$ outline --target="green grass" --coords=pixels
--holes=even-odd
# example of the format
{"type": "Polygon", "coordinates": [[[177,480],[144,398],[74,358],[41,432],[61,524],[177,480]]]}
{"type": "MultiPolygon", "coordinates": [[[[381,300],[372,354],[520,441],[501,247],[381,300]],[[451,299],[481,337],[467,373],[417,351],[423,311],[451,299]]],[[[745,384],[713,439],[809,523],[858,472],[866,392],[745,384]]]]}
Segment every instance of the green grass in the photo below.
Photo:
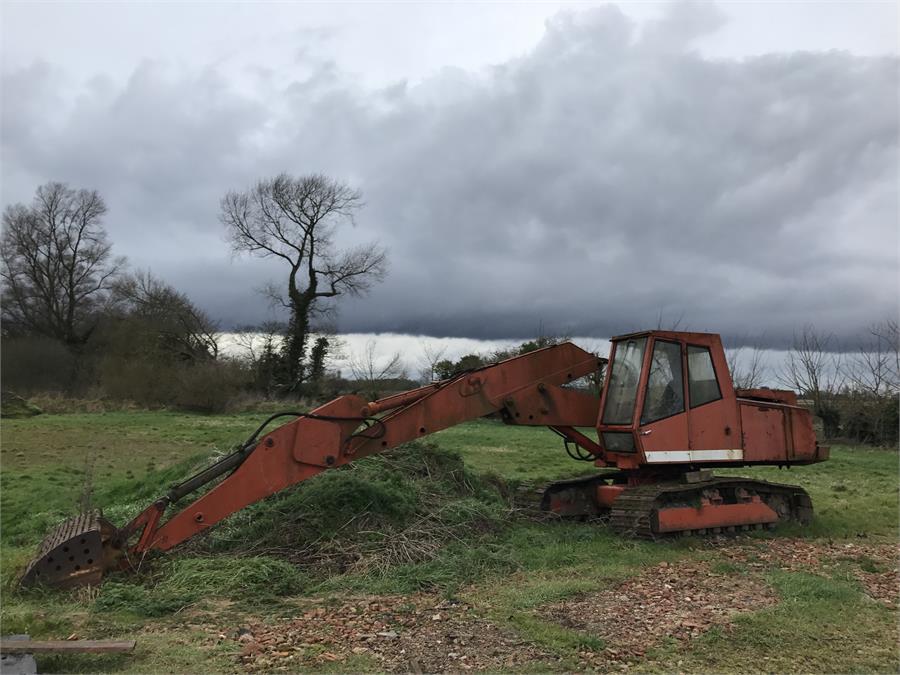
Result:
{"type": "Polygon", "coordinates": [[[510,426],[491,420],[477,420],[441,431],[434,435],[435,441],[443,447],[459,451],[469,467],[478,472],[487,473],[492,472],[513,480],[549,481],[590,472],[593,468],[593,464],[573,461],[566,453],[561,438],[545,427],[526,427],[510,426]]]}
{"type": "MultiPolygon", "coordinates": [[[[236,627],[247,614],[289,614],[292,596],[429,591],[464,599],[490,618],[556,655],[561,669],[578,669],[578,652],[604,649],[603,641],[544,619],[542,606],[615,585],[650,565],[687,558],[704,558],[715,574],[732,575],[754,573],[692,539],[663,542],[635,542],[616,537],[598,523],[534,522],[509,518],[497,480],[542,482],[589,472],[592,466],[569,459],[558,437],[545,429],[512,427],[481,419],[433,435],[437,448],[417,444],[400,453],[362,460],[351,471],[327,472],[315,480],[241,512],[186,549],[160,558],[141,576],[112,575],[98,592],[14,591],[14,579],[47,528],[75,510],[88,467],[93,466],[93,502],[119,525],[213,455],[226,451],[254,430],[260,415],[247,414],[213,417],[162,412],[107,412],[4,420],[0,429],[0,562],[3,633],[26,632],[37,638],[137,636],[139,647],[132,656],[41,657],[41,670],[75,672],[218,672],[235,670],[233,642],[217,645],[195,626],[198,616],[236,627]],[[349,541],[366,555],[379,553],[384,542],[424,519],[461,535],[416,562],[363,570],[297,566],[285,560],[284,551],[294,543],[321,540],[324,545],[343,546],[349,541]],[[349,527],[346,520],[363,510],[370,516],[349,527]]],[[[782,599],[777,605],[736,618],[733,631],[713,630],[686,647],[670,642],[658,646],[631,669],[647,671],[804,671],[877,672],[897,669],[896,612],[867,598],[851,575],[838,569],[825,576],[772,570],[764,577],[782,599]]],[[[897,543],[898,453],[855,447],[833,447],[831,461],[786,472],[766,467],[725,472],[802,485],[810,492],[818,516],[807,528],[781,527],[771,535],[897,543]]],[[[323,670],[378,670],[361,656],[358,662],[323,664],[323,670]]],[[[846,562],[869,572],[884,572],[882,563],[864,557],[846,562]]]]}
{"type": "Polygon", "coordinates": [[[670,646],[668,650],[658,650],[636,669],[640,672],[656,672],[674,661],[683,672],[809,672],[860,673],[897,672],[900,663],[897,646],[897,613],[867,598],[855,583],[843,579],[806,573],[778,571],[770,574],[766,580],[777,590],[781,600],[776,606],[735,618],[733,631],[727,632],[718,629],[708,632],[686,649],[670,646]]]}

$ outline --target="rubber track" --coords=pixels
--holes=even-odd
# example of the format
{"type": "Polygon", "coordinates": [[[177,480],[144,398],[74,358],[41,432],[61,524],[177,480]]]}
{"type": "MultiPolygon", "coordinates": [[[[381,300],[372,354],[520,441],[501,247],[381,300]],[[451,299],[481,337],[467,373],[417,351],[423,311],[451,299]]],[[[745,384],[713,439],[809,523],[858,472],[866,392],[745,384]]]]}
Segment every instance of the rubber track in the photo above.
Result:
{"type": "Polygon", "coordinates": [[[720,478],[693,484],[653,484],[629,488],[617,498],[611,510],[609,524],[613,531],[624,535],[643,538],[677,535],[677,532],[660,535],[652,531],[651,516],[654,510],[664,505],[658,501],[666,497],[689,498],[698,499],[703,490],[720,487],[735,488],[743,488],[755,492],[766,502],[766,495],[780,495],[786,498],[792,509],[790,518],[805,521],[812,515],[812,507],[810,498],[804,489],[798,486],[749,479],[733,478],[720,478]]]}

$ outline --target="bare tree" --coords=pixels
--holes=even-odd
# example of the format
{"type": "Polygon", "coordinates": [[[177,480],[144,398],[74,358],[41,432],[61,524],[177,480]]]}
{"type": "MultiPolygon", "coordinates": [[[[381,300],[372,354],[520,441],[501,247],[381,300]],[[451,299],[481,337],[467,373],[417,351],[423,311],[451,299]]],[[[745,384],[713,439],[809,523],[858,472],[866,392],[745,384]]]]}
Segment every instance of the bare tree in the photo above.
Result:
{"type": "Polygon", "coordinates": [[[402,362],[400,352],[394,352],[383,356],[379,354],[377,343],[374,339],[370,339],[366,344],[363,350],[351,354],[348,364],[354,379],[366,386],[367,392],[373,399],[377,398],[380,384],[386,380],[406,377],[402,362]]]}
{"type": "Polygon", "coordinates": [[[608,359],[610,348],[610,344],[608,340],[594,339],[590,339],[580,343],[579,346],[597,357],[600,364],[600,368],[584,378],[588,388],[598,397],[601,395],[608,368],[608,359]]]}
{"type": "Polygon", "coordinates": [[[112,283],[126,262],[124,258],[114,256],[101,220],[108,209],[97,191],[75,190],[62,183],[50,182],[38,188],[31,206],[17,204],[7,207],[3,215],[4,230],[0,247],[2,287],[2,314],[4,322],[28,332],[58,339],[71,346],[82,346],[96,328],[101,308],[107,300],[112,283]]]}
{"type": "Polygon", "coordinates": [[[762,386],[767,372],[767,368],[764,362],[764,350],[757,344],[749,345],[743,345],[739,347],[726,350],[726,358],[734,387],[738,389],[754,389],[762,386]]]}
{"type": "Polygon", "coordinates": [[[115,283],[115,297],[126,306],[129,316],[134,319],[140,319],[157,338],[157,346],[164,352],[181,360],[190,361],[216,359],[219,352],[217,324],[191,302],[187,296],[154,276],[148,271],[128,275],[115,283]]]}
{"type": "Polygon", "coordinates": [[[844,372],[854,388],[863,393],[873,396],[893,396],[900,392],[900,334],[897,321],[892,318],[870,325],[860,340],[856,351],[848,356],[845,362],[844,372]]]}
{"type": "Polygon", "coordinates": [[[252,364],[256,364],[265,352],[277,352],[280,347],[286,328],[283,323],[276,321],[267,321],[257,325],[247,325],[239,327],[231,336],[231,340],[236,348],[240,350],[238,358],[252,364]]]}
{"type": "Polygon", "coordinates": [[[682,309],[677,315],[670,319],[665,317],[663,307],[658,310],[656,329],[673,331],[686,330],[686,327],[682,327],[685,316],[685,311],[682,309]]]}
{"type": "Polygon", "coordinates": [[[834,335],[821,333],[807,324],[800,333],[794,335],[794,340],[781,367],[776,374],[778,381],[785,386],[789,387],[812,399],[815,405],[817,414],[821,415],[826,397],[837,392],[840,386],[842,368],[840,354],[834,341],[834,335]]]}
{"type": "Polygon", "coordinates": [[[897,319],[890,318],[874,325],[871,329],[872,334],[883,344],[888,354],[886,384],[890,394],[896,396],[900,391],[900,329],[897,319]]]}
{"type": "Polygon", "coordinates": [[[420,340],[421,354],[419,359],[421,379],[427,384],[435,380],[435,370],[436,364],[442,360],[447,350],[447,346],[426,339],[420,340]]]}
{"type": "Polygon", "coordinates": [[[278,372],[283,364],[278,355],[284,342],[286,327],[282,322],[274,321],[266,321],[259,325],[241,327],[233,336],[234,343],[242,352],[240,357],[252,368],[255,386],[264,392],[268,399],[276,393],[276,383],[278,379],[278,372]]]}
{"type": "Polygon", "coordinates": [[[334,243],[335,227],[344,222],[353,223],[353,216],[362,205],[360,192],[330,178],[318,174],[299,177],[282,174],[270,179],[263,180],[247,191],[227,193],[221,202],[220,218],[227,230],[233,250],[281,260],[287,270],[286,297],[278,298],[290,313],[284,356],[287,362],[288,388],[295,391],[305,379],[305,360],[312,316],[326,308],[321,302],[343,295],[358,295],[366,293],[374,282],[382,280],[386,272],[386,254],[380,246],[371,243],[339,251],[334,243]]]}
{"type": "Polygon", "coordinates": [[[844,429],[846,435],[862,442],[895,445],[897,440],[897,396],[900,392],[900,337],[897,320],[890,318],[869,325],[859,339],[855,350],[846,355],[843,371],[848,383],[842,402],[846,418],[844,429]]]}

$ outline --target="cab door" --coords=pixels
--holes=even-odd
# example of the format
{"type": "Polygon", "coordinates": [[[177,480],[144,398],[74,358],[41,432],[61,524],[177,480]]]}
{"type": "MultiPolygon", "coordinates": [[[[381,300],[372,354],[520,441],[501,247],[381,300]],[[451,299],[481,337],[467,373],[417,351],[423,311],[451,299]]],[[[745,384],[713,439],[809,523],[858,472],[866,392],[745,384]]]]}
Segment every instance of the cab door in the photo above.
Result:
{"type": "Polygon", "coordinates": [[[735,396],[725,360],[724,351],[717,336],[711,336],[704,340],[689,340],[686,344],[686,370],[690,440],[690,450],[705,451],[701,457],[710,461],[738,461],[743,459],[741,435],[735,396]]]}
{"type": "Polygon", "coordinates": [[[640,410],[638,436],[647,463],[668,463],[680,456],[672,453],[682,453],[689,448],[689,428],[686,407],[683,347],[679,341],[654,338],[651,351],[640,410]]]}

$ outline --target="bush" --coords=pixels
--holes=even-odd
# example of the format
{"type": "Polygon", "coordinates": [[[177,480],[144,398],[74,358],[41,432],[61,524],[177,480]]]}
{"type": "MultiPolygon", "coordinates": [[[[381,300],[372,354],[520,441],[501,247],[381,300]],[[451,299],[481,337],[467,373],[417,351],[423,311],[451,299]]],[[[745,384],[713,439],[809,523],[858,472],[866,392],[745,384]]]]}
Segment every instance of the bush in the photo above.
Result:
{"type": "Polygon", "coordinates": [[[115,399],[134,401],[143,406],[170,406],[189,411],[207,413],[220,413],[228,411],[232,402],[240,397],[243,387],[249,383],[249,376],[239,363],[229,360],[213,360],[202,362],[178,362],[156,361],[150,358],[135,358],[105,357],[99,367],[101,387],[106,395],[115,399]]]}
{"type": "Polygon", "coordinates": [[[107,397],[119,400],[130,400],[144,406],[165,405],[172,403],[176,390],[175,374],[171,365],[133,357],[107,356],[101,360],[98,370],[101,389],[107,397]]]}
{"type": "Polygon", "coordinates": [[[822,421],[824,434],[825,438],[834,438],[839,435],[840,431],[841,413],[840,409],[834,404],[823,403],[816,408],[815,413],[822,421]]]}
{"type": "Polygon", "coordinates": [[[838,403],[842,410],[842,436],[851,441],[886,446],[896,446],[898,439],[898,425],[900,425],[900,414],[896,397],[880,397],[856,395],[842,397],[838,403]]]}
{"type": "Polygon", "coordinates": [[[61,342],[48,338],[36,337],[3,338],[0,353],[0,370],[2,370],[3,388],[12,390],[26,396],[40,391],[69,391],[75,382],[77,371],[77,359],[61,342]]]}
{"type": "Polygon", "coordinates": [[[249,384],[249,375],[236,361],[220,360],[189,364],[181,367],[175,371],[175,389],[173,403],[181,409],[206,413],[218,413],[225,412],[241,391],[243,387],[249,384]]]}
{"type": "Polygon", "coordinates": [[[0,394],[0,417],[5,418],[23,418],[32,417],[41,414],[42,410],[21,397],[11,392],[3,390],[0,394]]]}

